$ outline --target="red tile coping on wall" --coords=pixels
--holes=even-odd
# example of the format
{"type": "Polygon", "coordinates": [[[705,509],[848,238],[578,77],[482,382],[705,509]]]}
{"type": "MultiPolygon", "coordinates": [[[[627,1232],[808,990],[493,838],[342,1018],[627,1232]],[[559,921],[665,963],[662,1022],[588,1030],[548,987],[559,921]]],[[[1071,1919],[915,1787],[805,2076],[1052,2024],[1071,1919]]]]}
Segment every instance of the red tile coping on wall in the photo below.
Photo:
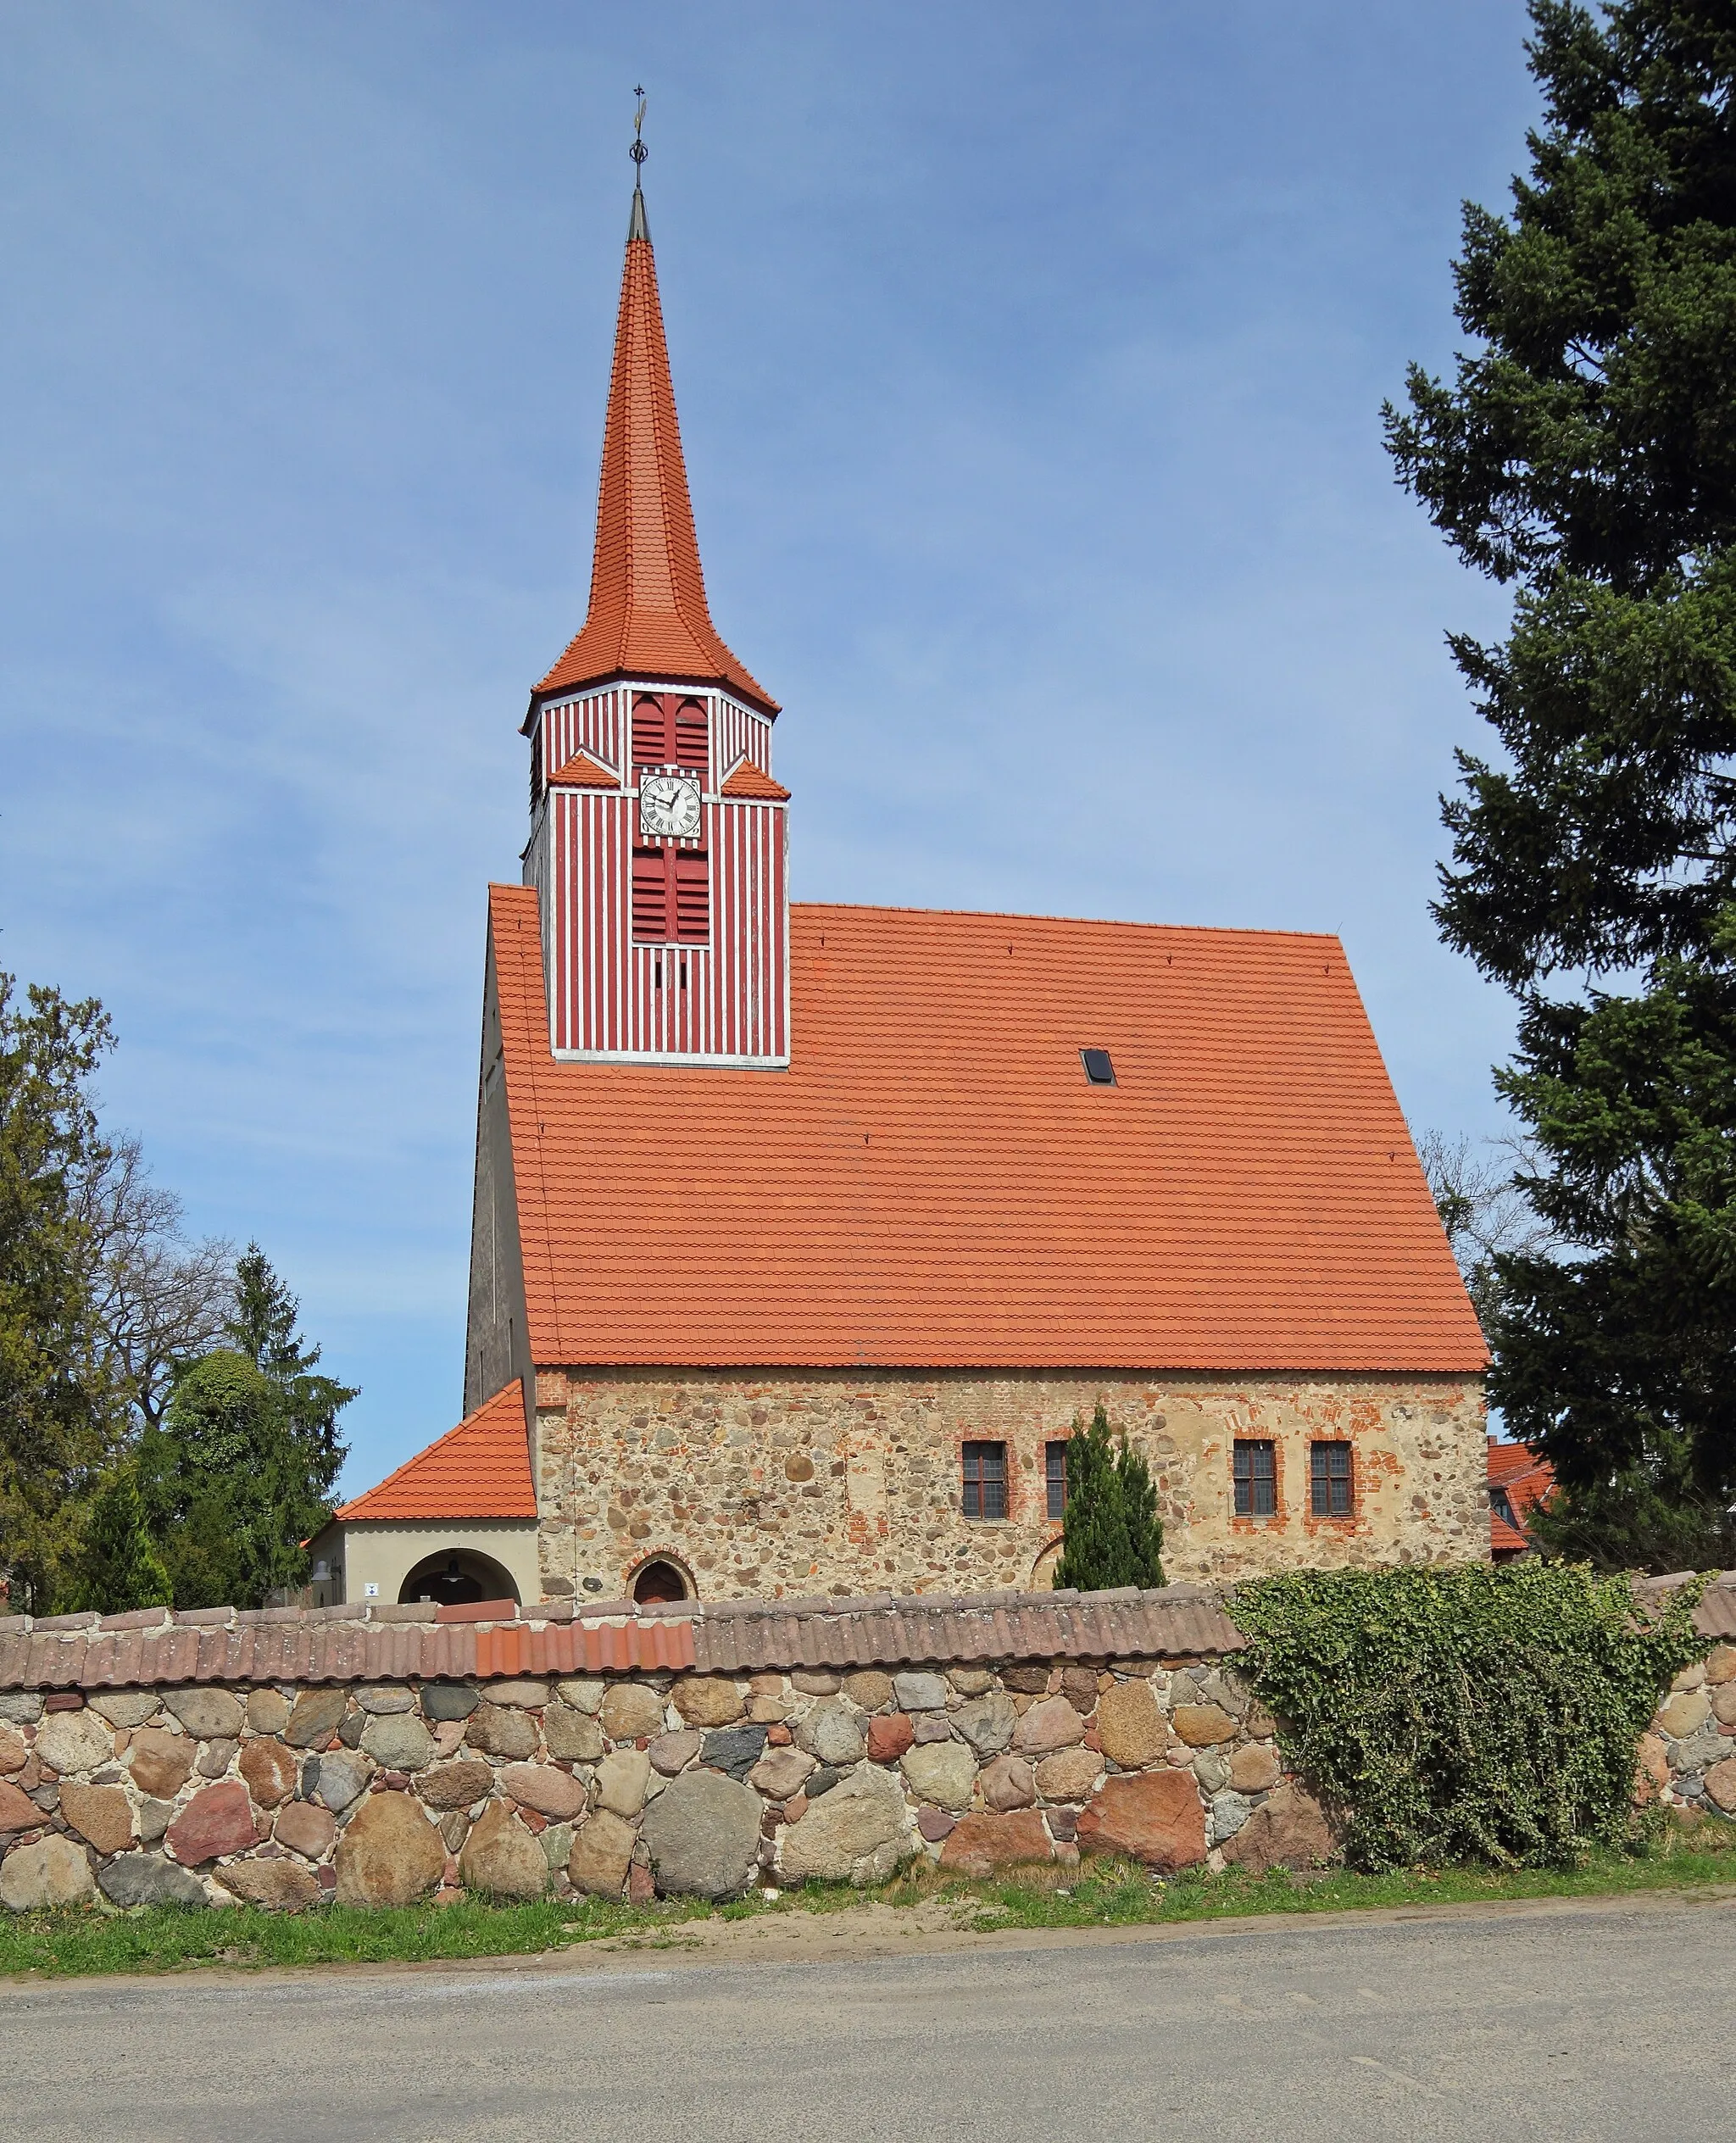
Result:
{"type": "MultiPolygon", "coordinates": [[[[1025,1593],[670,1604],[593,1603],[577,1613],[546,1603],[523,1615],[496,1602],[496,1621],[461,1621],[431,1606],[383,1606],[375,1603],[320,1610],[205,1610],[186,1614],[0,1617],[0,1689],[82,1689],[198,1682],[340,1682],[694,1671],[731,1674],[808,1667],[841,1669],[1032,1660],[1196,1657],[1227,1655],[1245,1643],[1217,1590],[1178,1584],[1159,1590],[1025,1593]]],[[[1736,1638],[1736,1570],[1715,1578],[1695,1615],[1696,1628],[1706,1637],[1736,1638]]],[[[1642,1580],[1635,1589],[1643,1606],[1685,1579],[1683,1576],[1642,1580]]]]}

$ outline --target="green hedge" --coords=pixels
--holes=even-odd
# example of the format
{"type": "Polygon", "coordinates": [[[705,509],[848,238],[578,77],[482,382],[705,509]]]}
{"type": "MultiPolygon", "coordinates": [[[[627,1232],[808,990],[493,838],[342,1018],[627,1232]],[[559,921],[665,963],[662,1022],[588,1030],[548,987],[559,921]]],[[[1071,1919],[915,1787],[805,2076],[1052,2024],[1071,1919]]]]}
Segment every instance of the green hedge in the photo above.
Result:
{"type": "Polygon", "coordinates": [[[1683,1585],[1650,1618],[1638,1610],[1628,1580],[1528,1560],[1502,1567],[1292,1573],[1246,1583],[1235,1589],[1231,1609],[1250,1645],[1237,1665],[1279,1721],[1283,1754],[1344,1824],[1347,1861],[1372,1873],[1423,1862],[1478,1859],[1506,1865],[1564,1866],[1592,1845],[1621,1845],[1637,1834],[1633,1788],[1639,1744],[1672,1677],[1707,1648],[1691,1624],[1701,1587],[1683,1585]]]}

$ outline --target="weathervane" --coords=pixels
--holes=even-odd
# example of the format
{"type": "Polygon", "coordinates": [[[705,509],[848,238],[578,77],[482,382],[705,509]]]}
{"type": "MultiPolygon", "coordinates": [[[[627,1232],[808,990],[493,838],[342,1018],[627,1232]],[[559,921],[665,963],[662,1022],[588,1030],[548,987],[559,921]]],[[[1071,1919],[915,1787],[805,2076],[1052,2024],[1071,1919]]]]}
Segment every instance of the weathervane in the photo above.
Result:
{"type": "Polygon", "coordinates": [[[639,182],[638,167],[642,167],[648,153],[642,138],[642,129],[646,109],[646,95],[643,86],[636,86],[634,94],[639,99],[635,117],[635,137],[629,153],[636,166],[636,191],[639,182]]]}

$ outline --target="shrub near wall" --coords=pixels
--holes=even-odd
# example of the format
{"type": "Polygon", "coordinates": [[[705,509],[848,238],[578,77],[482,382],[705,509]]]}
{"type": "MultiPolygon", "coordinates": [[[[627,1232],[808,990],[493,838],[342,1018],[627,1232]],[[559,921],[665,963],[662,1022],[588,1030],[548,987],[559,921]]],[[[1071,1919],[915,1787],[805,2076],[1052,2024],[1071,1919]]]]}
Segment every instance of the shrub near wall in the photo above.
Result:
{"type": "MultiPolygon", "coordinates": [[[[1349,1862],[1371,1872],[1427,1862],[1476,1859],[1541,1866],[1569,1864],[1589,1845],[1620,1845],[1635,1834],[1635,1768],[1662,1693],[1679,1674],[1703,1683],[1708,1641],[1694,1626],[1702,1587],[1682,1584],[1642,1612],[1628,1580],[1528,1560],[1504,1567],[1293,1573],[1238,1588],[1232,1607],[1249,1642],[1242,1662],[1265,1700],[1284,1720],[1284,1756],[1342,1816],[1349,1862]]],[[[1687,1778],[1691,1760],[1666,1762],[1659,1784],[1687,1778]]],[[[1711,1707],[1703,1697],[1677,1710],[1703,1726],[1711,1707]]]]}

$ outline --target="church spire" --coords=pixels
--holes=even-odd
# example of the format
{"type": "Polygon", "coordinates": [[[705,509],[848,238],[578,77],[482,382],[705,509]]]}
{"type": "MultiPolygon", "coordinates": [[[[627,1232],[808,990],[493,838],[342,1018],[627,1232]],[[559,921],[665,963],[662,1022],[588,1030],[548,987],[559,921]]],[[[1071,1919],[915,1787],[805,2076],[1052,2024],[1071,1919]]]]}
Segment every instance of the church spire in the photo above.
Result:
{"type": "MultiPolygon", "coordinates": [[[[622,676],[724,686],[772,714],[777,707],[721,640],[709,616],[680,437],[651,242],[636,170],[604,434],[591,593],[585,624],[556,664],[534,688],[537,698],[622,676]]],[[[644,109],[642,93],[632,155],[638,167],[647,153],[639,133],[644,109]]]]}

